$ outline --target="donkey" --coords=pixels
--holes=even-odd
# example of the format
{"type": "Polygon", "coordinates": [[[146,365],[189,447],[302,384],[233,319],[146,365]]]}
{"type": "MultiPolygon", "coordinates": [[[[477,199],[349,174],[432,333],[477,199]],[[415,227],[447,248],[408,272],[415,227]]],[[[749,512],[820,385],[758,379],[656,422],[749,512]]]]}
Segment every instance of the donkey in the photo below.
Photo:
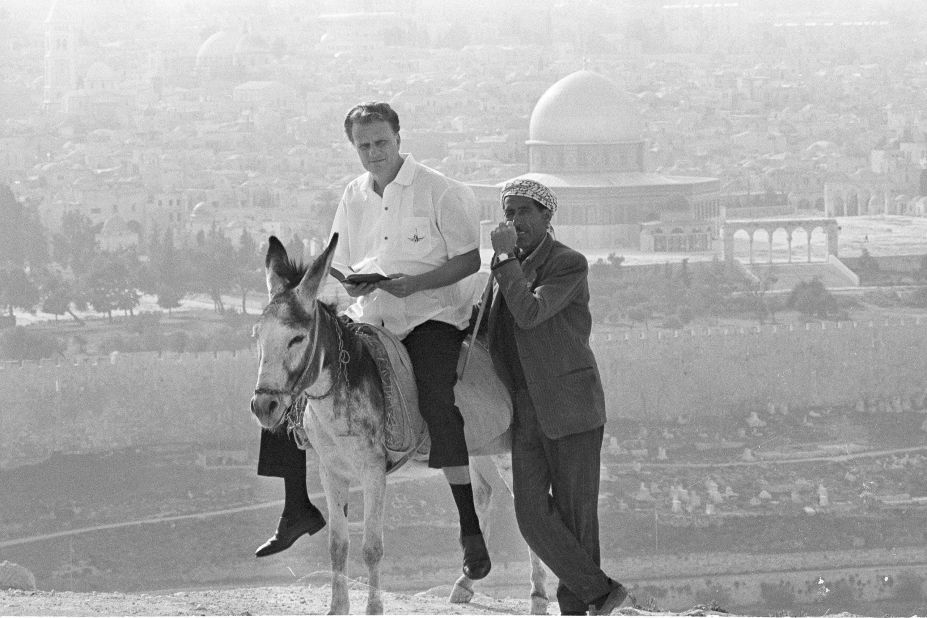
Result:
{"type": "MultiPolygon", "coordinates": [[[[307,403],[302,415],[302,428],[319,457],[319,470],[328,508],[329,542],[332,570],[330,614],[343,615],[350,613],[346,568],[349,541],[347,511],[350,482],[358,480],[362,490],[364,514],[363,558],[368,570],[369,589],[366,610],[369,615],[383,613],[380,585],[380,564],[383,554],[383,519],[387,468],[385,395],[374,358],[359,336],[338,319],[332,306],[318,300],[318,293],[329,270],[338,238],[336,233],[326,249],[308,268],[291,260],[277,237],[270,237],[265,263],[269,300],[254,331],[260,355],[258,378],[250,409],[263,427],[276,430],[288,422],[292,407],[304,399],[307,403]]],[[[492,487],[501,477],[492,456],[471,456],[471,474],[478,510],[483,519],[491,507],[492,487]]],[[[545,587],[546,571],[536,555],[529,551],[531,566],[531,614],[546,614],[548,599],[545,587]]],[[[449,602],[468,603],[473,596],[473,582],[461,574],[452,589],[449,602]]],[[[510,481],[503,486],[511,492],[510,481]]]]}

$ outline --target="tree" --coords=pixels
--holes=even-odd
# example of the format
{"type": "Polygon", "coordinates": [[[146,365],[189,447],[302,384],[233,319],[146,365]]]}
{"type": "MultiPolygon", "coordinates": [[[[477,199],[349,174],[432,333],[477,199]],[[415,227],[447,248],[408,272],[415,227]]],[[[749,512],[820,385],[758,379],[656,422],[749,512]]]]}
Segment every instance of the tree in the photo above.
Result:
{"type": "Polygon", "coordinates": [[[838,312],[836,300],[819,279],[815,278],[810,281],[802,281],[795,285],[791,292],[787,302],[787,306],[798,311],[806,318],[813,316],[823,319],[838,312]]]}
{"type": "Polygon", "coordinates": [[[39,289],[24,269],[15,267],[0,269],[0,304],[12,317],[14,308],[22,309],[31,313],[35,311],[40,299],[39,289]]]}
{"type": "Polygon", "coordinates": [[[290,239],[285,246],[288,256],[292,259],[298,262],[302,262],[305,251],[305,247],[302,240],[297,233],[294,232],[290,239]]]}
{"type": "Polygon", "coordinates": [[[235,252],[234,273],[234,283],[241,295],[241,314],[247,314],[247,296],[250,291],[260,290],[264,282],[264,271],[258,253],[258,246],[255,240],[247,231],[243,230],[238,248],[235,252]]]}
{"type": "Polygon", "coordinates": [[[132,314],[133,310],[139,304],[137,258],[133,252],[126,251],[121,253],[103,252],[93,260],[85,279],[89,301],[94,310],[100,313],[105,313],[111,322],[113,310],[121,310],[128,314],[132,314]]]}
{"type": "Polygon", "coordinates": [[[42,225],[37,211],[33,208],[28,208],[16,200],[8,185],[0,185],[0,219],[3,223],[0,227],[0,265],[8,264],[20,267],[40,267],[49,262],[45,229],[42,225]]]}
{"type": "Polygon", "coordinates": [[[751,281],[746,284],[749,295],[750,308],[754,313],[759,324],[763,324],[768,317],[771,322],[775,322],[775,303],[770,303],[767,292],[774,286],[778,280],[770,268],[759,281],[751,281]]]}
{"type": "Polygon", "coordinates": [[[83,325],[83,320],[73,313],[71,306],[77,296],[75,289],[71,281],[67,280],[61,272],[48,268],[40,274],[38,283],[41,297],[41,312],[53,314],[57,323],[59,315],[70,314],[78,324],[83,325]]]}
{"type": "Polygon", "coordinates": [[[156,289],[157,303],[159,307],[168,311],[168,315],[172,315],[172,309],[180,307],[183,296],[175,289],[171,287],[164,287],[156,289]]]}
{"type": "Polygon", "coordinates": [[[192,290],[208,294],[214,304],[214,309],[220,313],[225,311],[222,295],[233,288],[235,279],[235,250],[230,241],[219,232],[217,228],[213,228],[208,235],[203,235],[202,242],[198,242],[191,250],[187,259],[192,268],[192,290]]]}
{"type": "Polygon", "coordinates": [[[179,307],[183,298],[190,286],[190,277],[189,270],[184,264],[174,243],[173,230],[169,228],[164,231],[163,240],[152,240],[152,250],[149,255],[149,290],[156,294],[158,305],[170,313],[171,309],[179,307]]]}
{"type": "Polygon", "coordinates": [[[89,268],[98,250],[96,236],[102,226],[100,224],[94,225],[88,217],[80,212],[72,211],[64,214],[62,218],[62,231],[53,237],[53,257],[59,264],[70,267],[73,273],[78,276],[85,274],[89,268]]]}
{"type": "Polygon", "coordinates": [[[605,260],[598,258],[589,268],[590,275],[592,279],[599,279],[609,282],[615,282],[621,279],[622,275],[622,271],[621,267],[625,260],[624,256],[619,256],[614,253],[610,253],[605,260]]]}

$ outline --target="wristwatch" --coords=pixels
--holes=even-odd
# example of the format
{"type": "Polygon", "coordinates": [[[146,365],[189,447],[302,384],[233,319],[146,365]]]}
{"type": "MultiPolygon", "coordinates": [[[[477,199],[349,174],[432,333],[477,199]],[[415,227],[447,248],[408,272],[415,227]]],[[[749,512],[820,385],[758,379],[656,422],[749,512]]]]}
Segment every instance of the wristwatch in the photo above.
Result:
{"type": "Polygon", "coordinates": [[[515,257],[516,256],[512,253],[504,252],[497,254],[497,263],[511,259],[515,257]]]}

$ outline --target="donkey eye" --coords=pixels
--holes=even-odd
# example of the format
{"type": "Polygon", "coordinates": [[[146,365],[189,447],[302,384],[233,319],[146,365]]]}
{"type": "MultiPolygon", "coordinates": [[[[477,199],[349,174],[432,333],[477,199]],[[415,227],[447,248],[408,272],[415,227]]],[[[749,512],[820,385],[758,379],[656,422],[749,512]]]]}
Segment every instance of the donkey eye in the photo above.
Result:
{"type": "Polygon", "coordinates": [[[289,342],[288,347],[292,347],[301,343],[305,340],[305,336],[301,335],[295,337],[289,342]]]}

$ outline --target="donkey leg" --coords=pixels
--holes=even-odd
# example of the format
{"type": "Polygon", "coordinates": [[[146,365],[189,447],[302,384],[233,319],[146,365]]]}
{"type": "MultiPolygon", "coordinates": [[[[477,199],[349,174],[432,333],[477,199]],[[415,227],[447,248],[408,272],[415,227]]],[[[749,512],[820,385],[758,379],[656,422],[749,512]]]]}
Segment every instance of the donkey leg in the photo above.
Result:
{"type": "MultiPolygon", "coordinates": [[[[486,478],[494,473],[494,467],[490,466],[486,469],[486,462],[484,457],[470,457],[470,474],[474,497],[474,505],[480,520],[481,528],[487,543],[490,539],[490,514],[492,510],[494,493],[492,485],[486,478]]],[[[461,604],[470,602],[474,596],[473,580],[461,574],[455,582],[447,602],[461,604]]]]}
{"type": "Polygon", "coordinates": [[[328,505],[329,541],[329,548],[331,559],[332,578],[331,583],[332,593],[329,615],[345,615],[349,613],[350,605],[346,574],[346,568],[349,545],[349,535],[346,509],[349,492],[349,483],[347,479],[339,477],[328,468],[320,463],[320,474],[328,505]]]}
{"type": "Polygon", "coordinates": [[[546,615],[548,610],[549,600],[545,586],[547,575],[545,567],[534,551],[529,549],[529,557],[531,568],[530,580],[531,584],[531,595],[530,593],[531,606],[530,613],[533,615],[546,615]]]}
{"type": "MultiPolygon", "coordinates": [[[[531,569],[530,576],[530,600],[531,604],[530,613],[534,615],[546,615],[549,604],[549,599],[546,589],[546,583],[547,575],[545,567],[533,550],[528,547],[529,561],[531,569]]],[[[493,463],[493,470],[496,474],[508,496],[513,497],[512,485],[513,486],[510,455],[490,456],[493,463]]]]}
{"type": "Polygon", "coordinates": [[[383,519],[386,489],[385,468],[385,462],[381,459],[365,467],[363,475],[364,507],[364,526],[363,557],[368,570],[368,597],[366,614],[383,614],[383,606],[380,585],[380,569],[383,552],[383,519]]]}

